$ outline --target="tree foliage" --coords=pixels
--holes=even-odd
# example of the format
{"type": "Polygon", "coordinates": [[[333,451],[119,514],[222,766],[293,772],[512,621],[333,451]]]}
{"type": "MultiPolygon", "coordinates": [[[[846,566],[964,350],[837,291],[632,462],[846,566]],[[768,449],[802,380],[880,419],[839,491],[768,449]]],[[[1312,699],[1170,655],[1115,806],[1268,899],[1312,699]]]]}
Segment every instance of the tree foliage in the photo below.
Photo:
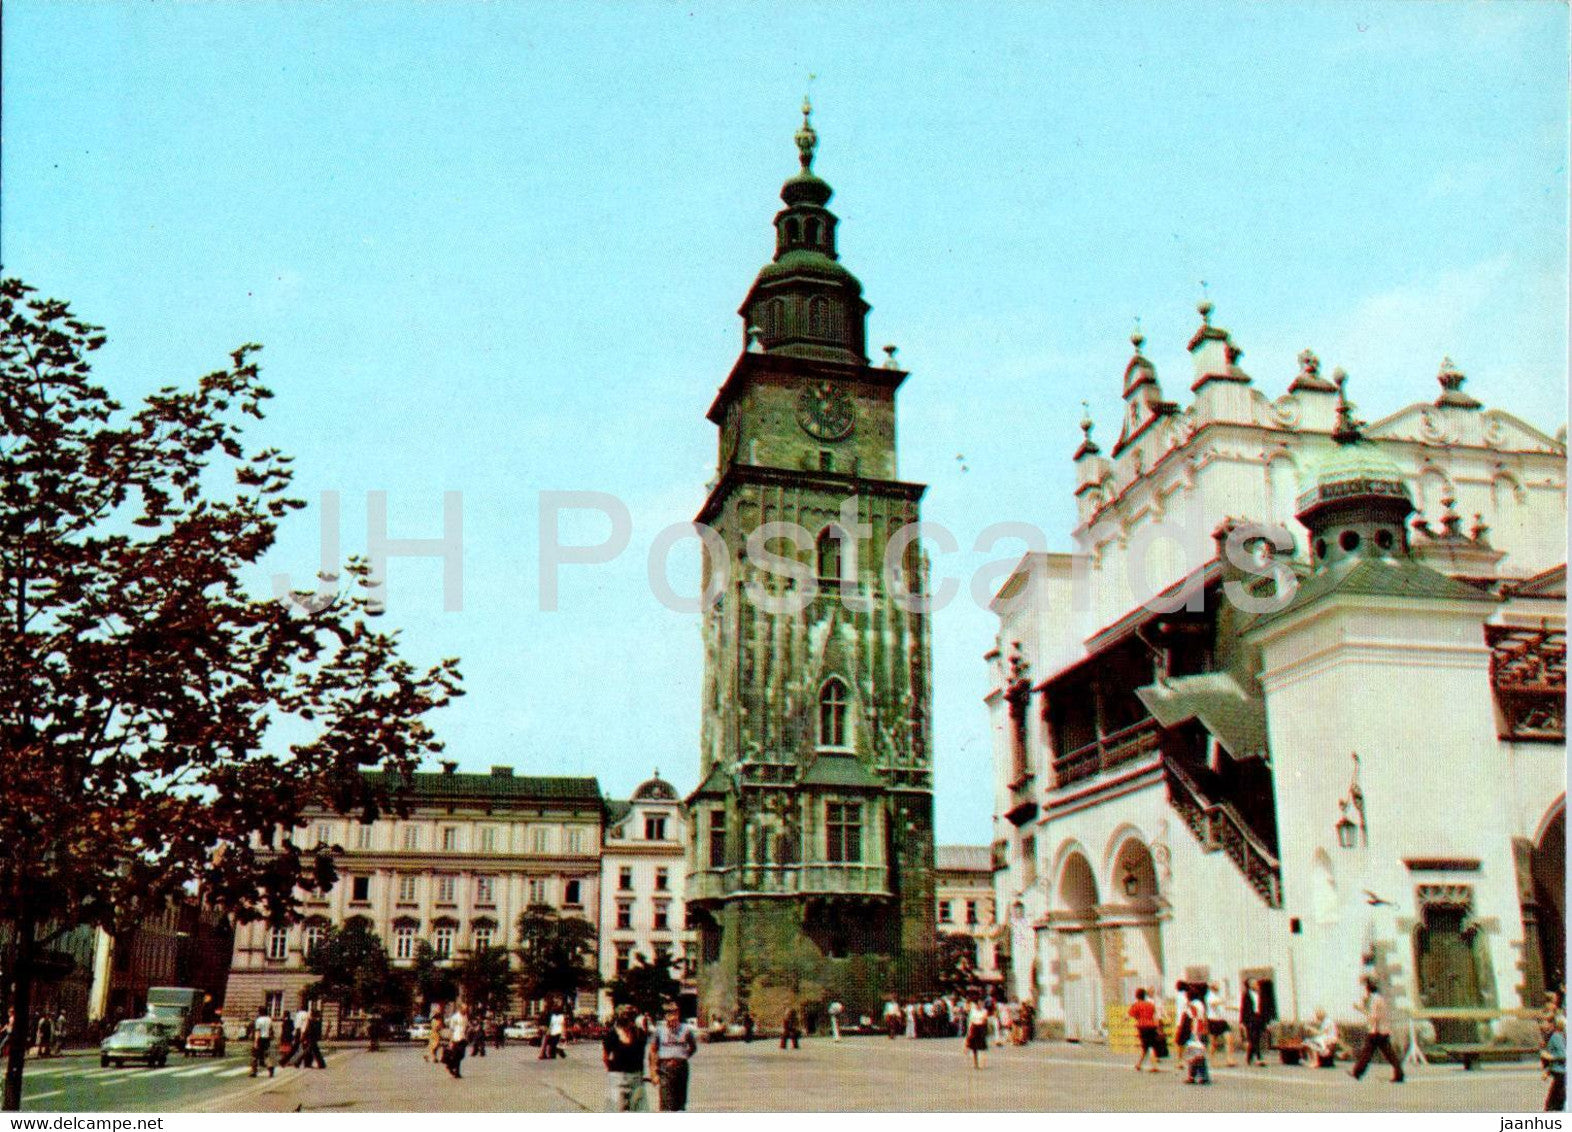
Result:
{"type": "Polygon", "coordinates": [[[672,965],[647,962],[641,957],[624,973],[613,980],[609,988],[613,1005],[632,1004],[642,1013],[654,1018],[661,1018],[665,1002],[676,1000],[681,992],[681,985],[672,972],[672,965]]]}
{"type": "Polygon", "coordinates": [[[576,916],[565,917],[547,905],[531,905],[518,917],[517,932],[520,943],[517,952],[521,965],[519,985],[522,999],[529,1001],[560,995],[571,1004],[578,991],[598,988],[600,984],[596,960],[596,930],[588,921],[576,916]]]}
{"type": "Polygon", "coordinates": [[[456,981],[472,1018],[505,1013],[512,998],[513,976],[508,952],[502,947],[487,947],[473,952],[460,963],[455,971],[456,981]]]}
{"type": "Polygon", "coordinates": [[[427,1010],[434,1004],[451,1002],[458,997],[459,985],[452,969],[439,957],[429,941],[420,940],[416,946],[412,971],[412,977],[421,1006],[427,1010]]]}
{"type": "MultiPolygon", "coordinates": [[[[0,762],[6,776],[0,812],[0,918],[16,930],[13,1000],[25,1022],[35,928],[48,922],[122,929],[175,894],[199,885],[205,897],[246,919],[264,915],[280,923],[298,914],[297,890],[323,887],[333,879],[331,848],[304,847],[289,835],[310,807],[374,816],[383,804],[360,770],[377,766],[402,776],[440,746],[425,717],[460,693],[456,660],[420,671],[399,656],[395,634],[375,629],[367,564],[351,559],[337,597],[326,601],[259,599],[244,584],[274,543],[279,522],[303,504],[289,496],[291,459],[275,448],[247,449],[242,429],[272,395],[261,383],[254,345],[243,346],[189,389],[165,385],[129,413],[93,380],[89,357],[106,341],[101,331],[14,279],[0,280],[0,762]]],[[[19,1103],[22,1060],[16,1051],[6,1074],[5,1104],[19,1103]]]]}
{"type": "Polygon", "coordinates": [[[936,974],[939,985],[944,991],[963,993],[974,986],[976,981],[976,943],[969,935],[942,931],[937,937],[936,974]]]}
{"type": "Polygon", "coordinates": [[[407,1008],[408,979],[391,965],[383,942],[364,919],[356,918],[342,926],[331,928],[306,958],[307,969],[319,978],[304,991],[306,996],[338,1004],[344,1014],[399,1012],[407,1008]]]}

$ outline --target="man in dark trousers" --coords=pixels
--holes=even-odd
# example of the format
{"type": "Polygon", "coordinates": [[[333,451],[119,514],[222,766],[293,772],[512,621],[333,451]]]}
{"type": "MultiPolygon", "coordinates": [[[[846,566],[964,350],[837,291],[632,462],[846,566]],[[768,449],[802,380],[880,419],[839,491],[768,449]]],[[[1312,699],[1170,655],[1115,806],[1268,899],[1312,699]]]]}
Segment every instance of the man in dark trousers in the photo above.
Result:
{"type": "Polygon", "coordinates": [[[1250,978],[1241,997],[1240,1010],[1240,1024],[1246,1035],[1247,1041],[1246,1065],[1265,1066],[1264,1051],[1266,1031],[1271,1022],[1275,1020],[1275,1011],[1270,996],[1263,990],[1260,979],[1250,978]]]}
{"type": "Polygon", "coordinates": [[[1379,991],[1377,984],[1372,978],[1364,981],[1366,997],[1363,1003],[1356,1005],[1356,1009],[1365,1015],[1367,1023],[1367,1035],[1356,1063],[1350,1071],[1350,1076],[1357,1080],[1362,1077],[1376,1052],[1381,1052],[1393,1069],[1392,1083],[1401,1083],[1405,1080],[1401,1062],[1391,1043],[1391,1011],[1386,999],[1379,991]]]}
{"type": "Polygon", "coordinates": [[[322,1034],[322,1016],[318,1009],[312,1007],[308,1014],[302,1041],[302,1051],[299,1062],[302,1068],[310,1068],[327,1069],[320,1045],[322,1034]]]}

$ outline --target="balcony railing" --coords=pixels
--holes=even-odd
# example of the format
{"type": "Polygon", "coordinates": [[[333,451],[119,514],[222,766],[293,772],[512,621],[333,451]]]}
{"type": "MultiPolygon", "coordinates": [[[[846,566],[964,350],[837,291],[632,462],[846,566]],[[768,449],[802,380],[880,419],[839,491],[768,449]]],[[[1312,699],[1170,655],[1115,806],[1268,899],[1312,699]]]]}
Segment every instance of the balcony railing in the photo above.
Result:
{"type": "Polygon", "coordinates": [[[813,864],[728,866],[722,869],[698,872],[688,875],[687,900],[715,899],[737,894],[840,894],[889,895],[887,868],[881,864],[813,864]]]}
{"type": "Polygon", "coordinates": [[[1122,764],[1159,750],[1159,728],[1156,720],[1148,717],[1130,726],[1102,737],[1053,761],[1055,786],[1061,788],[1072,783],[1090,778],[1122,764]]]}

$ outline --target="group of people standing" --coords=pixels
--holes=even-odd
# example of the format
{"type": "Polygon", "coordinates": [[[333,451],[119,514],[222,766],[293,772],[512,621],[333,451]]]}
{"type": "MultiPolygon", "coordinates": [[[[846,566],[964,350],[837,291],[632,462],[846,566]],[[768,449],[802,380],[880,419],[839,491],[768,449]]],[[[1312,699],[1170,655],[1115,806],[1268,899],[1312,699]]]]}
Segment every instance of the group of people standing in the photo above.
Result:
{"type": "MultiPolygon", "coordinates": [[[[1238,1029],[1230,1022],[1220,984],[1179,981],[1175,987],[1178,1005],[1173,1044],[1178,1047],[1185,1083],[1210,1085],[1210,1060],[1222,1053],[1229,1067],[1237,1065],[1236,1054],[1242,1043],[1246,1065],[1264,1066],[1267,1031],[1276,1016],[1272,998],[1257,978],[1247,979],[1238,1008],[1238,1029]]],[[[1170,1051],[1161,999],[1144,988],[1138,988],[1127,1014],[1134,1022],[1141,1049],[1134,1069],[1157,1072],[1170,1051]]]]}
{"type": "Polygon", "coordinates": [[[624,1004],[617,1008],[603,1039],[603,1061],[611,1079],[607,1103],[608,1111],[650,1111],[648,1083],[657,1082],[660,1111],[685,1111],[687,1106],[691,1060],[698,1050],[698,1033],[695,1027],[682,1019],[679,1004],[672,1002],[666,1005],[661,1022],[653,1025],[631,1005],[624,1004]]]}
{"type": "MultiPolygon", "coordinates": [[[[46,1009],[34,1020],[32,1038],[28,1045],[36,1057],[43,1058],[60,1055],[66,1029],[66,1019],[64,1011],[51,1012],[46,1009]]],[[[0,1060],[8,1054],[16,1030],[14,1008],[8,1011],[4,1024],[0,1026],[0,1060]]]]}

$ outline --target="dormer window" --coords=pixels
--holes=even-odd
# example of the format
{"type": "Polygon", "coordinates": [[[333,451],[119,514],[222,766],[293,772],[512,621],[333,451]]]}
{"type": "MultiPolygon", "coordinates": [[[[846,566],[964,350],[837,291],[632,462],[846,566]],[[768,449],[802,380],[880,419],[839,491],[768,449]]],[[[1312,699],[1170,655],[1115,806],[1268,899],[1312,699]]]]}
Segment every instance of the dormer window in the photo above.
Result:
{"type": "Polygon", "coordinates": [[[822,687],[819,700],[819,746],[824,747],[846,747],[846,713],[848,700],[846,686],[837,678],[831,677],[822,687]]]}

